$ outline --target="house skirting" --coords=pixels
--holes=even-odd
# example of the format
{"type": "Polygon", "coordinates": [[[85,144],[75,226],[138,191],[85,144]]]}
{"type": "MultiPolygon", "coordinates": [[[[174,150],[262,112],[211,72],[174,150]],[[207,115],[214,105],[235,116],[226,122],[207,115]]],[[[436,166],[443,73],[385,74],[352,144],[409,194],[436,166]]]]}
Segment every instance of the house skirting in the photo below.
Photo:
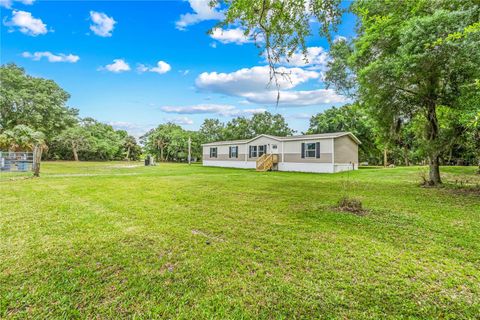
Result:
{"type": "MultiPolygon", "coordinates": [[[[319,173],[331,173],[354,170],[358,169],[357,165],[353,166],[352,164],[348,163],[343,164],[339,163],[334,164],[330,163],[310,163],[288,162],[278,162],[278,171],[304,172],[319,173]]],[[[206,166],[225,167],[231,168],[254,169],[256,168],[256,161],[233,161],[211,160],[204,160],[202,165],[206,166]]]]}
{"type": "Polygon", "coordinates": [[[203,165],[206,166],[225,167],[234,168],[251,169],[255,169],[256,167],[256,162],[254,161],[232,161],[212,160],[203,160],[203,165]]]}

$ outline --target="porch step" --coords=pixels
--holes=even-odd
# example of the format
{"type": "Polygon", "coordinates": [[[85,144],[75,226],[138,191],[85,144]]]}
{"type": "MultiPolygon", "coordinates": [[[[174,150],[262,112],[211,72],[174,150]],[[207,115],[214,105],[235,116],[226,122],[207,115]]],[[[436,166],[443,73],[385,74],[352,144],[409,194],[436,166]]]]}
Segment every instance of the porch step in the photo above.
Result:
{"type": "Polygon", "coordinates": [[[264,154],[259,158],[257,159],[256,164],[256,170],[259,171],[268,171],[273,169],[275,164],[278,164],[278,155],[276,154],[264,154]]]}

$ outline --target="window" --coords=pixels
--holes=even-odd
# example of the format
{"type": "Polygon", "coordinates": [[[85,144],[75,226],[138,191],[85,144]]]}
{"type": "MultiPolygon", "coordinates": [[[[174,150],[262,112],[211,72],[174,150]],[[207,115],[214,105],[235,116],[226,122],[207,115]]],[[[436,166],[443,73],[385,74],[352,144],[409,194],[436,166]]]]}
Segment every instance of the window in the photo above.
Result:
{"type": "Polygon", "coordinates": [[[272,150],[276,150],[277,149],[277,145],[275,144],[272,145],[272,150]]]}
{"type": "Polygon", "coordinates": [[[305,153],[305,157],[311,158],[310,157],[314,158],[316,155],[316,144],[314,143],[306,143],[305,153]]]}
{"type": "Polygon", "coordinates": [[[266,153],[266,147],[265,145],[261,145],[259,146],[258,147],[258,155],[259,157],[266,153]]]}
{"type": "Polygon", "coordinates": [[[301,146],[301,157],[304,158],[320,158],[320,144],[319,142],[316,142],[312,143],[302,143],[301,146]]]}
{"type": "Polygon", "coordinates": [[[232,158],[238,158],[238,146],[232,146],[234,147],[229,147],[229,157],[232,158]]]}
{"type": "Polygon", "coordinates": [[[250,158],[258,157],[257,156],[257,146],[251,146],[249,147],[250,153],[250,158]]]}
{"type": "Polygon", "coordinates": [[[210,148],[210,158],[217,158],[217,147],[212,147],[214,148],[210,148]]]}

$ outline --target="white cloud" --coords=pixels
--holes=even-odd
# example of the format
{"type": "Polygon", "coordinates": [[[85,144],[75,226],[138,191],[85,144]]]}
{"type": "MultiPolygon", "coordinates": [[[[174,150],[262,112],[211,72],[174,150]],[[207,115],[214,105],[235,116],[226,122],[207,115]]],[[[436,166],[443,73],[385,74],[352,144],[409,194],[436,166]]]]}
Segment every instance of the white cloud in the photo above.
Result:
{"type": "Polygon", "coordinates": [[[257,113],[265,112],[267,110],[263,108],[249,109],[239,109],[232,105],[222,104],[197,104],[199,105],[181,106],[163,106],[159,108],[163,111],[167,113],[188,114],[215,114],[223,116],[232,116],[247,115],[257,113]]]}
{"type": "MultiPolygon", "coordinates": [[[[247,93],[254,92],[263,92],[268,89],[276,89],[274,84],[269,85],[270,79],[270,71],[269,66],[257,66],[250,68],[244,68],[231,73],[205,72],[199,75],[196,81],[196,85],[199,89],[236,96],[242,96],[247,93]]],[[[318,72],[305,70],[298,68],[289,68],[281,67],[276,70],[288,76],[278,76],[279,85],[281,89],[290,89],[311,79],[317,79],[320,75],[318,72]]]]}
{"type": "Polygon", "coordinates": [[[168,113],[189,114],[206,114],[210,113],[217,114],[226,114],[234,110],[235,110],[235,106],[231,105],[215,104],[198,104],[200,105],[184,106],[164,106],[160,107],[161,110],[168,113]]]}
{"type": "Polygon", "coordinates": [[[12,17],[10,21],[5,21],[4,24],[6,26],[16,28],[21,32],[28,35],[35,36],[48,33],[46,23],[43,23],[41,19],[34,18],[30,12],[13,10],[12,17]]]}
{"type": "Polygon", "coordinates": [[[194,123],[193,120],[187,117],[178,117],[174,118],[167,118],[166,121],[181,125],[191,125],[194,123]]]}
{"type": "MultiPolygon", "coordinates": [[[[196,86],[201,90],[243,98],[248,102],[256,104],[276,104],[278,91],[274,84],[269,86],[270,74],[270,70],[268,66],[256,66],[258,67],[246,68],[230,73],[205,72],[199,75],[196,80],[196,86]]],[[[322,104],[339,103],[347,101],[345,97],[337,94],[331,89],[324,89],[296,91],[292,89],[313,79],[317,79],[322,75],[318,72],[297,68],[289,68],[281,67],[276,70],[289,76],[284,77],[280,75],[278,77],[280,96],[279,105],[288,106],[305,106],[322,104]]]]}
{"type": "Polygon", "coordinates": [[[80,58],[80,57],[76,55],[70,54],[67,55],[62,53],[56,54],[54,54],[48,51],[44,51],[46,52],[36,52],[32,53],[28,52],[23,52],[22,55],[23,57],[32,59],[33,60],[38,61],[45,57],[46,58],[47,58],[49,62],[63,62],[76,63],[80,58]]]}
{"type": "Polygon", "coordinates": [[[217,47],[217,43],[215,42],[211,42],[209,45],[210,47],[215,48],[217,47]]]}
{"type": "Polygon", "coordinates": [[[128,71],[132,70],[131,69],[128,63],[127,63],[122,59],[114,59],[112,64],[109,64],[103,67],[99,68],[99,70],[106,70],[111,72],[118,73],[128,71]]]}
{"type": "Polygon", "coordinates": [[[293,53],[291,57],[281,59],[280,63],[290,66],[297,67],[308,67],[308,69],[315,69],[324,70],[328,61],[328,52],[321,47],[308,47],[305,54],[302,52],[297,52],[293,53]]]}
{"type": "Polygon", "coordinates": [[[163,61],[158,61],[157,63],[157,67],[151,68],[149,71],[157,73],[162,74],[166,73],[171,70],[171,66],[167,63],[163,61]]]}
{"type": "Polygon", "coordinates": [[[149,71],[149,68],[143,64],[138,64],[136,70],[141,73],[149,71]]]}
{"type": "Polygon", "coordinates": [[[214,8],[210,7],[209,1],[205,0],[188,0],[191,7],[194,12],[190,13],[182,14],[179,19],[176,23],[176,28],[180,30],[185,30],[188,26],[207,20],[218,20],[223,19],[224,15],[222,11],[218,11],[218,6],[214,8]]]}
{"type": "Polygon", "coordinates": [[[103,37],[111,37],[114,26],[117,22],[111,17],[108,16],[104,13],[96,12],[94,11],[90,11],[90,17],[93,23],[93,24],[90,25],[90,30],[91,30],[97,35],[103,37]]]}
{"type": "MultiPolygon", "coordinates": [[[[325,104],[333,104],[347,102],[348,100],[346,97],[339,95],[332,89],[319,89],[315,90],[291,91],[280,91],[280,96],[279,105],[284,106],[307,106],[325,104]]],[[[275,104],[277,101],[277,97],[278,91],[271,91],[261,92],[263,93],[256,92],[248,93],[243,96],[252,103],[265,104],[275,104]]]]}
{"type": "Polygon", "coordinates": [[[245,31],[243,29],[239,28],[228,29],[224,30],[219,28],[216,28],[212,30],[211,38],[212,38],[224,44],[233,43],[238,44],[242,44],[246,43],[253,42],[253,39],[250,37],[245,35],[245,31]]]}
{"type": "Polygon", "coordinates": [[[252,109],[240,109],[234,114],[231,115],[247,115],[259,113],[263,113],[267,111],[267,109],[263,108],[256,108],[252,109]]]}
{"type": "Polygon", "coordinates": [[[188,75],[190,72],[190,70],[188,69],[184,69],[186,70],[179,70],[180,73],[184,76],[188,75]]]}
{"type": "Polygon", "coordinates": [[[142,73],[145,72],[152,72],[160,74],[162,74],[166,73],[171,70],[171,66],[167,63],[163,61],[158,61],[156,67],[149,67],[143,64],[138,64],[137,69],[137,71],[142,73]]]}
{"type": "Polygon", "coordinates": [[[30,5],[33,4],[34,0],[0,0],[0,7],[6,7],[4,8],[10,9],[14,1],[15,2],[19,2],[26,5],[30,5]]]}
{"type": "Polygon", "coordinates": [[[138,139],[141,136],[148,132],[148,131],[156,126],[156,124],[142,124],[129,122],[119,121],[112,121],[107,123],[112,126],[115,130],[124,130],[128,132],[128,133],[138,139]]]}
{"type": "Polygon", "coordinates": [[[290,116],[291,118],[296,119],[300,119],[302,120],[307,119],[311,119],[312,115],[311,115],[307,113],[296,113],[298,114],[294,114],[290,116]]]}

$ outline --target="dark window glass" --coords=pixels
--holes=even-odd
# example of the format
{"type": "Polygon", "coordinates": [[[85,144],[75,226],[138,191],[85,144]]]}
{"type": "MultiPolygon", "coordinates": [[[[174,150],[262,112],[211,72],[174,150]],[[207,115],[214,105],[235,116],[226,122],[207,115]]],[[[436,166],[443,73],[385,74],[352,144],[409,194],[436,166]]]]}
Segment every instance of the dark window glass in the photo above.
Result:
{"type": "Polygon", "coordinates": [[[257,157],[257,146],[251,146],[251,155],[252,159],[253,157],[257,157]]]}
{"type": "Polygon", "coordinates": [[[237,158],[238,156],[238,146],[233,146],[235,147],[231,147],[231,153],[230,157],[233,158],[237,158]]]}
{"type": "Polygon", "coordinates": [[[311,157],[315,158],[316,156],[316,143],[306,143],[305,146],[305,157],[311,157]]]}
{"type": "Polygon", "coordinates": [[[215,146],[214,148],[210,148],[210,157],[212,158],[216,158],[217,156],[217,149],[215,146]]]}
{"type": "Polygon", "coordinates": [[[265,148],[265,146],[264,145],[260,145],[259,147],[258,145],[258,155],[259,157],[266,153],[265,148]]]}

